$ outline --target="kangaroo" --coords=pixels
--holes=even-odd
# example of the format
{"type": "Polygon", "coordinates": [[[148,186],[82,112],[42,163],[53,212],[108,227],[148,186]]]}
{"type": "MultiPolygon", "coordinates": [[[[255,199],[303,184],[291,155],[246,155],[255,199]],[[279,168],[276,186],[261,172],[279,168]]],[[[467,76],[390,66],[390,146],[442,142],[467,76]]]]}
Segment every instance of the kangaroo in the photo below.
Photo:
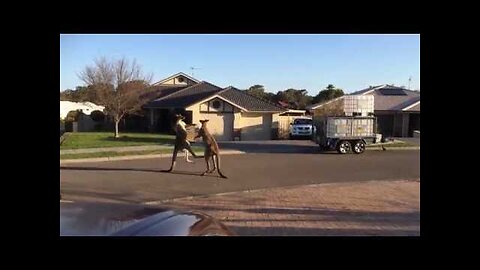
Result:
{"type": "Polygon", "coordinates": [[[220,167],[220,163],[219,148],[217,143],[215,139],[209,132],[207,128],[207,122],[210,120],[200,120],[201,124],[201,128],[195,138],[202,137],[205,147],[204,157],[206,162],[206,171],[201,175],[203,176],[207,173],[211,173],[217,170],[219,174],[222,178],[227,178],[221,171],[220,167]],[[212,171],[210,168],[209,161],[211,157],[213,165],[212,171]]]}
{"type": "MultiPolygon", "coordinates": [[[[186,150],[187,154],[189,151],[195,158],[199,158],[198,157],[193,151],[190,144],[187,139],[187,132],[185,127],[185,123],[182,121],[186,118],[178,113],[176,116],[175,114],[175,127],[176,135],[173,153],[171,166],[169,170],[166,170],[166,172],[171,172],[174,168],[176,163],[176,159],[178,152],[182,150],[186,150]]],[[[188,156],[186,158],[188,163],[188,156]]]]}
{"type": "MultiPolygon", "coordinates": [[[[189,151],[187,149],[183,149],[183,150],[185,154],[185,158],[187,163],[194,163],[194,161],[190,160],[189,157],[189,151]]],[[[183,120],[184,118],[177,122],[179,123],[176,125],[180,127],[177,127],[183,129],[181,130],[186,130],[186,124],[183,120]]],[[[187,141],[189,144],[188,140],[187,141]]]]}

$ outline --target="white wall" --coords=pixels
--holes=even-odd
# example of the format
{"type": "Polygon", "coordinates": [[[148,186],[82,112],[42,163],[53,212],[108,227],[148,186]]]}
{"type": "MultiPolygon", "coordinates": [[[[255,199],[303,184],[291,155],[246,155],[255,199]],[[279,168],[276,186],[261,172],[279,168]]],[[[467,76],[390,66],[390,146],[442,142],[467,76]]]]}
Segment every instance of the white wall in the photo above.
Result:
{"type": "Polygon", "coordinates": [[[64,101],[60,101],[60,118],[64,119],[70,111],[82,110],[83,114],[90,115],[91,112],[96,110],[103,111],[105,107],[104,106],[100,106],[90,102],[84,102],[82,103],[78,102],[64,101]]]}

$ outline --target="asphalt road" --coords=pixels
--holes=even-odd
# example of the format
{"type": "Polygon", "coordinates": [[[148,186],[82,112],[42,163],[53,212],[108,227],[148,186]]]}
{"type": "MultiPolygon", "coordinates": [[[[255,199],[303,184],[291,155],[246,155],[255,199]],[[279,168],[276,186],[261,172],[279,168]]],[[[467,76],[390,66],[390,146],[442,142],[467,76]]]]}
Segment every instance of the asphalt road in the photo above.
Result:
{"type": "Polygon", "coordinates": [[[178,158],[177,171],[173,173],[165,173],[160,171],[168,168],[170,164],[170,158],[164,158],[77,164],[60,165],[62,199],[76,201],[112,201],[132,203],[149,202],[182,197],[202,195],[285,186],[303,185],[304,184],[366,181],[373,180],[420,179],[420,151],[395,151],[391,151],[368,151],[360,155],[349,154],[341,155],[334,152],[330,153],[290,153],[286,151],[282,153],[265,153],[259,152],[240,155],[228,155],[222,156],[221,164],[223,171],[229,178],[225,179],[219,178],[216,173],[202,177],[198,175],[206,169],[204,159],[196,159],[194,164],[186,163],[183,157],[178,158]]]}

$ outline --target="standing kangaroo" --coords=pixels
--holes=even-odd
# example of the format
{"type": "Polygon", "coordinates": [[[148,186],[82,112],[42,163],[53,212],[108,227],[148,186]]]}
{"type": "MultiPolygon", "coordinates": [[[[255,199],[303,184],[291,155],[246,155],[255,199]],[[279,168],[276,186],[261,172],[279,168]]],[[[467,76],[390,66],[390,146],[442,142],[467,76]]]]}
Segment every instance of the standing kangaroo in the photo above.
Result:
{"type": "Polygon", "coordinates": [[[207,170],[201,175],[203,176],[207,173],[211,173],[217,170],[219,174],[222,178],[228,178],[222,174],[220,166],[220,162],[219,149],[218,145],[215,139],[209,132],[207,128],[207,122],[210,120],[200,120],[201,124],[201,127],[195,139],[201,137],[202,137],[205,147],[204,157],[206,162],[207,170]],[[211,157],[213,165],[212,171],[210,168],[209,161],[211,157]]]}
{"type": "MultiPolygon", "coordinates": [[[[184,149],[191,153],[195,158],[199,158],[198,157],[191,148],[191,146],[187,139],[187,131],[185,127],[185,123],[182,121],[186,118],[178,113],[175,117],[175,127],[176,135],[173,153],[171,166],[169,170],[166,170],[166,172],[171,172],[174,168],[176,163],[176,159],[178,152],[179,151],[184,150],[184,149]]],[[[187,162],[188,160],[188,155],[187,157],[187,162]]]]}

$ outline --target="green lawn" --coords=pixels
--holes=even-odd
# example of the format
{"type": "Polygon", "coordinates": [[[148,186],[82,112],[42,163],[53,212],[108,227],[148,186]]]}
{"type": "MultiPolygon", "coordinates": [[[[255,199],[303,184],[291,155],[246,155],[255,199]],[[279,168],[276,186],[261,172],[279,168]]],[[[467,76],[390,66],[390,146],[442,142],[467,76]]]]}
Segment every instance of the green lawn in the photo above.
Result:
{"type": "MultiPolygon", "coordinates": [[[[169,149],[149,150],[139,151],[117,152],[113,151],[109,152],[84,153],[74,154],[66,154],[60,155],[60,159],[63,160],[77,159],[88,158],[111,157],[121,156],[142,155],[146,155],[166,153],[172,153],[173,149],[173,148],[169,149]]],[[[195,151],[194,152],[200,155],[203,155],[203,148],[194,146],[191,148],[195,151]]]]}
{"type": "Polygon", "coordinates": [[[69,149],[94,148],[111,147],[133,146],[150,145],[173,144],[175,137],[174,135],[144,133],[120,133],[120,138],[116,139],[115,140],[113,132],[80,132],[76,133],[67,133],[65,141],[60,146],[60,150],[69,149]]]}

